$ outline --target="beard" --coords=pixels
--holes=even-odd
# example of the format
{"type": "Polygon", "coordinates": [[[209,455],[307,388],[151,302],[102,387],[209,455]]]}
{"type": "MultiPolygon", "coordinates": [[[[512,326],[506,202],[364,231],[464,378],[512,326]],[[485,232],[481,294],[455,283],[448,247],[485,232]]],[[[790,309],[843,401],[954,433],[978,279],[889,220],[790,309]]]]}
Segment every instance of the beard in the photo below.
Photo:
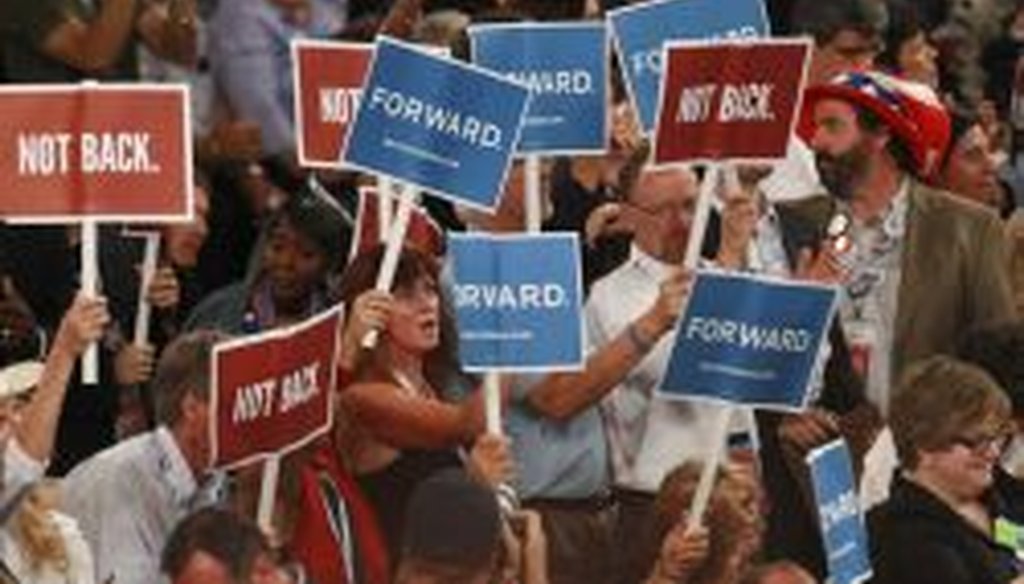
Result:
{"type": "Polygon", "coordinates": [[[815,154],[815,163],[821,183],[832,196],[847,202],[852,200],[856,188],[861,178],[867,173],[869,157],[863,145],[856,145],[845,152],[837,155],[821,152],[815,154]]]}

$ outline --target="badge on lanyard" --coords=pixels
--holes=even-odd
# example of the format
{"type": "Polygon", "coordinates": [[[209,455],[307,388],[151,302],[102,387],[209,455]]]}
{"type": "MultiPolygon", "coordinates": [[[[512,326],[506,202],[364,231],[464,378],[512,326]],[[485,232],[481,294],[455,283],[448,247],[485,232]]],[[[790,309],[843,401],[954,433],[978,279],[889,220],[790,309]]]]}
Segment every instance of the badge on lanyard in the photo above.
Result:
{"type": "Polygon", "coordinates": [[[1023,526],[1003,517],[998,517],[994,523],[994,539],[996,543],[1013,551],[1020,562],[1024,562],[1024,526],[1023,526]]]}

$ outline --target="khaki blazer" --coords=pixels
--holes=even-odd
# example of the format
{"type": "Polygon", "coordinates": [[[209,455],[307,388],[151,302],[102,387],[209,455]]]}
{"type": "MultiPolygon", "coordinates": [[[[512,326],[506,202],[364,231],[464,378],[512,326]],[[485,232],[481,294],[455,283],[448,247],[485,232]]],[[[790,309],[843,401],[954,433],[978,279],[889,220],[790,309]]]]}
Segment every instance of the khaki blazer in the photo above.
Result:
{"type": "MultiPolygon", "coordinates": [[[[969,329],[975,326],[1014,318],[1015,314],[1007,268],[1008,260],[1005,243],[1005,233],[998,217],[988,209],[911,179],[906,238],[904,242],[893,344],[892,371],[894,384],[907,365],[921,358],[940,353],[953,354],[958,339],[969,329]]],[[[830,197],[820,196],[778,207],[786,247],[792,258],[803,247],[816,248],[823,239],[828,222],[836,211],[837,202],[830,197]]]]}

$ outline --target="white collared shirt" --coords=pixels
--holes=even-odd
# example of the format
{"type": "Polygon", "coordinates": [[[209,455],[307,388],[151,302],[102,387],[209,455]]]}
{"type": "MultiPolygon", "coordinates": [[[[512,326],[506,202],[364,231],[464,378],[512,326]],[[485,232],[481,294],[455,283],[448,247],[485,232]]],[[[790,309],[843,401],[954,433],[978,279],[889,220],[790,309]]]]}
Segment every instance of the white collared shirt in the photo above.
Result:
{"type": "MultiPolygon", "coordinates": [[[[669,332],[660,339],[646,356],[603,401],[601,405],[607,432],[613,472],[613,482],[616,486],[652,493],[657,491],[665,474],[684,461],[702,459],[710,449],[717,406],[701,403],[687,403],[663,400],[654,396],[654,391],[665,371],[675,338],[675,332],[669,332]]],[[[594,350],[610,342],[656,302],[662,281],[667,277],[672,267],[652,257],[633,245],[627,262],[594,284],[585,309],[589,346],[594,350]]]]}
{"type": "Polygon", "coordinates": [[[164,581],[159,574],[160,554],[173,527],[191,510],[190,505],[198,490],[196,480],[175,440],[167,428],[161,427],[155,430],[126,440],[96,455],[77,466],[65,479],[63,503],[66,512],[77,520],[93,551],[98,583],[113,577],[116,584],[150,584],[164,581]]]}

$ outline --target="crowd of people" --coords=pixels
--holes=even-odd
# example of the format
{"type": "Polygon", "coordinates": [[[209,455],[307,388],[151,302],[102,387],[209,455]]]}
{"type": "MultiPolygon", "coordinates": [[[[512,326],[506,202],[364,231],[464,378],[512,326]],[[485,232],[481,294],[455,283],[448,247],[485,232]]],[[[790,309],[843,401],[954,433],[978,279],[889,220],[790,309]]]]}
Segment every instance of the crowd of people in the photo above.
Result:
{"type": "Polygon", "coordinates": [[[665,401],[656,394],[695,275],[683,265],[701,183],[718,175],[697,167],[654,167],[619,65],[612,64],[609,148],[602,154],[542,161],[543,229],[577,232],[581,246],[587,355],[581,371],[503,376],[503,432],[487,433],[483,380],[462,370],[444,263],[446,233],[526,231],[524,163],[515,161],[493,214],[426,197],[422,204],[439,233],[413,232],[402,249],[390,293],[374,287],[385,248],[356,241],[357,189],[376,178],[352,172],[303,169],[297,160],[290,42],[301,37],[371,42],[377,33],[450,48],[453,58],[468,58],[466,27],[473,22],[596,19],[629,2],[589,0],[4,0],[0,6],[0,80],[9,84],[102,81],[184,82],[190,87],[195,186],[193,221],[162,226],[159,269],[141,284],[142,243],[111,224],[99,230],[101,296],[79,293],[79,230],[69,227],[0,225],[0,582],[56,584],[396,584],[518,582],[528,584],[806,583],[827,581],[828,567],[806,456],[840,437],[850,446],[876,584],[1024,584],[1024,95],[1024,3],[1007,0],[767,0],[773,33],[814,39],[802,108],[785,160],[770,166],[734,166],[736,180],[716,181],[701,265],[833,285],[841,298],[819,361],[810,406],[801,413],[758,411],[732,420],[728,454],[714,475],[707,512],[694,523],[688,515],[715,435],[716,409],[702,402],[665,401]],[[261,466],[226,472],[210,467],[210,357],[218,342],[303,321],[339,303],[346,304],[331,430],[283,459],[271,525],[256,526],[261,466]],[[76,363],[92,344],[99,345],[99,384],[85,385],[76,363]],[[149,339],[132,339],[140,293],[153,307],[149,339]],[[363,347],[372,330],[380,342],[363,347]]]}

